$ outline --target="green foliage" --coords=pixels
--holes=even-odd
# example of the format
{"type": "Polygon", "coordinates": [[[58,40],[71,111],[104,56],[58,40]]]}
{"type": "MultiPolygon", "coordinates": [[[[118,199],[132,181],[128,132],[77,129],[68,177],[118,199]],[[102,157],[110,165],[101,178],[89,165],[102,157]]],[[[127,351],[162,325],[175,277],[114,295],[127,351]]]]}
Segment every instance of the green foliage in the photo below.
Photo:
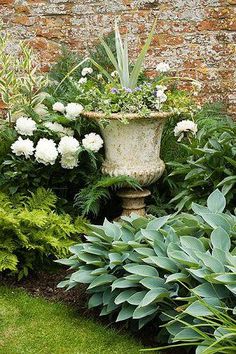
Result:
{"type": "Polygon", "coordinates": [[[34,269],[41,266],[45,262],[47,262],[54,257],[59,258],[68,254],[68,247],[74,243],[80,231],[85,229],[82,220],[73,223],[72,218],[67,214],[59,214],[55,213],[56,196],[50,191],[39,187],[34,194],[32,192],[30,197],[26,196],[17,195],[13,198],[9,198],[6,194],[0,192],[0,271],[8,270],[14,273],[18,273],[18,279],[28,275],[29,269],[34,269]]]}
{"type": "MultiPolygon", "coordinates": [[[[133,215],[129,217],[123,217],[120,223],[105,220],[103,226],[92,225],[86,236],[86,241],[69,249],[73,255],[68,259],[63,259],[56,262],[72,267],[73,273],[57,286],[70,289],[81,283],[87,284],[87,291],[91,295],[88,305],[90,307],[102,307],[101,315],[117,313],[117,321],[128,320],[132,319],[138,323],[139,329],[164,312],[169,313],[189,299],[190,293],[188,288],[192,289],[201,297],[209,297],[221,306],[235,305],[235,288],[236,274],[234,248],[236,237],[236,217],[223,212],[226,203],[225,198],[221,192],[217,190],[208,197],[207,208],[197,204],[193,204],[194,215],[185,213],[178,215],[146,218],[133,215]]],[[[193,305],[197,298],[192,296],[190,300],[193,305]]]]}
{"type": "Polygon", "coordinates": [[[174,344],[162,347],[150,349],[143,349],[142,352],[158,350],[158,351],[178,347],[196,347],[196,354],[224,354],[222,353],[233,354],[236,350],[236,329],[235,310],[218,307],[208,298],[204,299],[200,298],[193,304],[188,304],[187,308],[182,310],[176,317],[169,316],[165,316],[171,319],[165,326],[171,335],[171,342],[174,344]]]}
{"type": "Polygon", "coordinates": [[[235,206],[233,201],[236,196],[236,162],[235,164],[236,150],[235,146],[236,140],[236,127],[235,123],[227,121],[210,125],[209,120],[206,125],[203,120],[199,120],[199,130],[196,139],[193,139],[190,144],[183,144],[183,148],[186,149],[187,157],[184,161],[179,162],[173,161],[168,163],[170,173],[166,181],[173,187],[175,197],[170,201],[175,203],[178,210],[185,208],[189,209],[193,200],[204,204],[208,193],[219,187],[227,199],[227,204],[230,211],[235,206]]]}
{"type": "Polygon", "coordinates": [[[120,176],[114,177],[104,176],[99,179],[95,179],[93,182],[89,181],[88,185],[84,188],[80,190],[80,191],[75,197],[75,205],[83,215],[87,215],[87,214],[91,213],[96,216],[97,216],[100,210],[102,204],[106,203],[107,200],[111,198],[112,194],[112,190],[117,189],[128,186],[132,188],[140,188],[140,186],[136,180],[127,176],[120,176]]]}
{"type": "Polygon", "coordinates": [[[12,117],[23,113],[31,107],[32,108],[41,103],[42,99],[39,94],[40,90],[47,84],[47,75],[40,75],[34,59],[32,49],[23,42],[19,42],[19,52],[17,56],[16,53],[9,53],[8,46],[11,39],[7,33],[0,31],[0,60],[1,64],[0,73],[0,93],[2,101],[5,103],[8,113],[8,117],[11,122],[12,117]]]}

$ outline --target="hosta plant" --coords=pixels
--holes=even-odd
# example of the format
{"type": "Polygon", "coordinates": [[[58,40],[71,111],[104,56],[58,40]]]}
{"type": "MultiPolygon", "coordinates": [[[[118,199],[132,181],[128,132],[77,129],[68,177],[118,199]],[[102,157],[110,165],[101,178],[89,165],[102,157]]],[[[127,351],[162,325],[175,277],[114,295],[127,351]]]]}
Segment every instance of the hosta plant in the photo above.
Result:
{"type": "MultiPolygon", "coordinates": [[[[73,272],[57,286],[69,289],[76,286],[80,283],[86,284],[90,299],[88,304],[89,308],[97,306],[102,308],[101,315],[116,313],[118,321],[131,319],[137,321],[140,328],[163,312],[167,312],[183,304],[190,295],[189,288],[197,292],[199,296],[205,297],[205,294],[220,305],[235,305],[235,264],[234,247],[236,232],[236,216],[223,212],[225,207],[225,199],[222,193],[217,190],[208,197],[207,208],[196,204],[192,206],[194,214],[182,214],[157,218],[151,217],[147,218],[134,215],[130,217],[123,217],[122,221],[110,223],[107,219],[102,226],[94,225],[89,227],[85,242],[71,247],[72,256],[68,259],[58,260],[59,263],[69,266],[73,272]]],[[[195,297],[191,297],[192,307],[197,305],[195,297]]]]}

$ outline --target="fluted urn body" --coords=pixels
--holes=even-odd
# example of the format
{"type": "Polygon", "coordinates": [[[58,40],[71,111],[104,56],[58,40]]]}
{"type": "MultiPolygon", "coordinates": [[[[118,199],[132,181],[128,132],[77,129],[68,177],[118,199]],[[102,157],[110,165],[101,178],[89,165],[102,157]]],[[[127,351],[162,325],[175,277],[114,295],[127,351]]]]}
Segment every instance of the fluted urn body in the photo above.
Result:
{"type": "MultiPolygon", "coordinates": [[[[105,160],[102,167],[102,172],[110,176],[115,176],[126,175],[134,178],[139,182],[141,186],[147,186],[156,181],[160,178],[164,171],[165,165],[160,156],[160,147],[163,128],[166,120],[171,114],[166,112],[153,112],[147,117],[142,117],[137,114],[112,114],[108,119],[107,124],[99,124],[104,141],[105,151],[105,160]]],[[[99,122],[104,118],[104,114],[95,112],[84,112],[83,115],[88,118],[97,120],[99,122]]],[[[135,199],[137,199],[137,192],[135,192],[135,199]]],[[[122,192],[122,198],[124,198],[124,192],[122,192]]],[[[131,192],[129,189],[129,199],[131,192]]],[[[127,199],[125,203],[127,207],[127,199]]],[[[144,197],[142,192],[142,199],[144,197]]],[[[144,214],[143,211],[139,213],[144,214]]]]}

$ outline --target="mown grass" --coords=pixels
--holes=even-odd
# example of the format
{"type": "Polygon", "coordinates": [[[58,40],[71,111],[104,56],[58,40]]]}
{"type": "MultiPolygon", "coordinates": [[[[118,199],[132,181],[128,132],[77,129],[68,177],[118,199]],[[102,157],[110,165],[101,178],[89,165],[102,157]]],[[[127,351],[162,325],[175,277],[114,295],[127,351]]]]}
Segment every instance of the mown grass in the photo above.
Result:
{"type": "Polygon", "coordinates": [[[0,353],[7,354],[80,354],[137,354],[142,346],[138,344],[135,340],[127,335],[121,334],[94,321],[80,316],[75,310],[63,304],[57,303],[51,303],[43,299],[31,297],[22,290],[18,289],[11,289],[1,286],[0,289],[0,353]]]}

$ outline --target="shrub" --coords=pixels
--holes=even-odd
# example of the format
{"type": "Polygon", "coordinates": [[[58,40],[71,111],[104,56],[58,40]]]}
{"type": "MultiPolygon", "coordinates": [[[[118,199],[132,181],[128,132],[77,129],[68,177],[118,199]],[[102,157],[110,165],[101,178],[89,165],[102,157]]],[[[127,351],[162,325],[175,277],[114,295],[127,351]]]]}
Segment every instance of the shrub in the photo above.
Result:
{"type": "Polygon", "coordinates": [[[68,255],[68,247],[78,241],[79,232],[83,231],[83,223],[79,219],[74,222],[68,214],[57,214],[55,211],[56,196],[51,192],[42,188],[38,188],[35,193],[28,197],[16,194],[14,198],[10,198],[5,193],[0,193],[0,271],[10,271],[18,274],[18,279],[28,275],[28,271],[42,266],[42,264],[55,258],[59,258],[68,255]]]}
{"type": "MultiPolygon", "coordinates": [[[[194,214],[182,214],[157,218],[151,217],[147,218],[134,215],[122,218],[122,222],[110,222],[105,219],[103,226],[94,225],[89,227],[89,231],[86,236],[86,242],[71,247],[72,256],[68,259],[63,259],[56,262],[69,266],[75,271],[57,286],[69,289],[81,283],[87,284],[87,291],[91,296],[88,304],[89,308],[97,306],[102,307],[101,315],[117,313],[117,321],[130,319],[137,320],[140,328],[163,312],[169,312],[178,306],[178,300],[184,301],[190,294],[186,287],[197,290],[199,295],[204,297],[206,293],[214,301],[224,304],[234,302],[235,288],[232,284],[235,280],[235,261],[233,246],[235,242],[236,230],[236,217],[223,212],[226,202],[222,193],[217,190],[208,197],[207,208],[196,204],[192,206],[194,214]]],[[[196,299],[192,297],[193,306],[196,299]]]]}

